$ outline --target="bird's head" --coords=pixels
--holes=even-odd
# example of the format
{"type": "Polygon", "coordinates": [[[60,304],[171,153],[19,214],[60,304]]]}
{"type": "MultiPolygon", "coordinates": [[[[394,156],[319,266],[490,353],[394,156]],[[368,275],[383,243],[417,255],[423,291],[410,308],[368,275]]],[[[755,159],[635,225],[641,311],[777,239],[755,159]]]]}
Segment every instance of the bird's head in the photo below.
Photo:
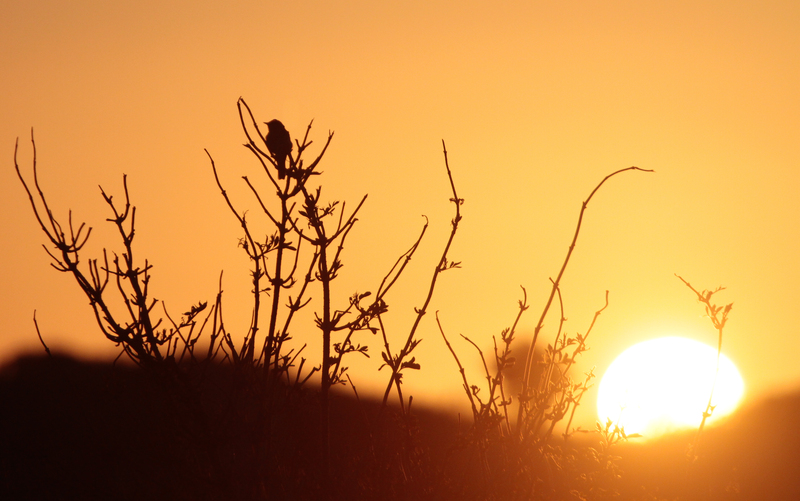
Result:
{"type": "Polygon", "coordinates": [[[264,123],[267,125],[270,132],[275,132],[286,131],[285,126],[279,120],[275,119],[272,120],[264,123]]]}

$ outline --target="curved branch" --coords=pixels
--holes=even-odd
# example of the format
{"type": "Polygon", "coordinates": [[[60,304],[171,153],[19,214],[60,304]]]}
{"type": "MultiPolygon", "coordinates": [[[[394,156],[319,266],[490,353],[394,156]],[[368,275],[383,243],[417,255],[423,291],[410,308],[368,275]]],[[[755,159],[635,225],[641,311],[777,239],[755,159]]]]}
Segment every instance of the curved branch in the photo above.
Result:
{"type": "MultiPolygon", "coordinates": [[[[522,396],[525,398],[529,392],[531,372],[533,361],[535,347],[546,316],[560,285],[561,280],[570,260],[572,254],[576,245],[582,224],[584,215],[589,203],[593,197],[606,181],[612,177],[625,171],[636,170],[646,172],[654,172],[653,170],[640,168],[635,166],[630,167],[618,170],[604,177],[592,191],[588,197],[582,204],[578,220],[574,234],[563,264],[555,280],[553,280],[550,294],[536,326],[534,330],[534,336],[529,347],[526,359],[523,379],[522,396]]],[[[523,406],[519,406],[518,427],[522,421],[523,406]]]]}

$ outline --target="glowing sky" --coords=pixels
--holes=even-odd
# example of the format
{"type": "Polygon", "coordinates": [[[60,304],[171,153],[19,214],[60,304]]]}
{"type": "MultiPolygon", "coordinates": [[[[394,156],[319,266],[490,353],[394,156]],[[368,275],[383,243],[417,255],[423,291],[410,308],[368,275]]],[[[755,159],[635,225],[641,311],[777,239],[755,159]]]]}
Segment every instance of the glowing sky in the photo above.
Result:
{"type": "MultiPolygon", "coordinates": [[[[209,148],[234,199],[250,203],[239,176],[257,177],[258,167],[243,147],[235,102],[242,95],[262,121],[279,118],[295,136],[314,118],[313,136],[320,143],[329,129],[337,132],[323,166],[328,197],[354,202],[369,193],[345,256],[344,276],[335,287],[343,303],[352,292],[374,289],[394,260],[414,239],[426,214],[432,220],[429,234],[402,288],[390,303],[394,336],[402,339],[447,235],[451,211],[440,143],[445,138],[460,197],[465,197],[462,226],[450,256],[464,266],[442,277],[433,305],[465,362],[477,370],[473,349],[455,338],[461,332],[488,349],[491,337],[512,322],[521,284],[528,289],[532,310],[522,321],[523,333],[531,332],[569,242],[581,202],[605,174],[634,164],[657,173],[626,173],[602,189],[589,207],[583,233],[563,283],[568,332],[583,332],[609,289],[610,303],[591,336],[583,370],[595,364],[599,375],[628,345],[660,335],[682,335],[714,345],[716,335],[692,293],[673,274],[680,274],[698,288],[728,287],[721,300],[735,302],[723,349],[742,372],[748,397],[800,384],[800,338],[795,317],[800,290],[800,5],[796,1],[574,2],[268,2],[136,1],[21,2],[4,1],[0,18],[0,166],[1,269],[0,358],[39,348],[31,319],[34,310],[50,347],[96,357],[116,354],[96,328],[88,303],[71,279],[50,269],[40,234],[13,169],[14,141],[21,137],[21,166],[30,167],[30,126],[35,127],[42,183],[57,214],[72,213],[96,228],[87,255],[115,243],[97,184],[120,196],[122,174],[126,172],[138,216],[138,254],[154,263],[153,291],[177,312],[202,299],[213,299],[220,270],[224,268],[230,327],[241,334],[247,325],[247,262],[235,245],[240,232],[215,187],[204,148],[209,148]]],[[[459,399],[461,382],[430,315],[421,327],[420,373],[405,377],[410,393],[459,399]]],[[[355,382],[366,388],[380,362],[377,343],[367,365],[353,366],[355,382]]],[[[319,341],[308,337],[312,355],[319,341]]]]}

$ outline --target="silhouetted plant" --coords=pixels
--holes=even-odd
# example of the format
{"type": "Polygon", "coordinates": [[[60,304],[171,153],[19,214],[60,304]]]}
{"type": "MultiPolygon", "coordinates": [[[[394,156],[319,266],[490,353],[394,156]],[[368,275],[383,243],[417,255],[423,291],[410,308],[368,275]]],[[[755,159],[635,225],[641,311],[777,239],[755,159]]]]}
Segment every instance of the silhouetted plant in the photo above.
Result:
{"type": "MultiPolygon", "coordinates": [[[[422,319],[426,313],[434,292],[437,280],[440,274],[445,271],[460,267],[460,262],[448,260],[448,254],[462,218],[460,208],[464,200],[458,197],[447,157],[446,144],[442,141],[445,164],[453,196],[449,199],[454,205],[455,213],[451,223],[451,230],[440,259],[433,272],[425,299],[422,306],[415,309],[416,316],[407,336],[404,345],[397,354],[392,354],[389,341],[383,328],[381,330],[383,334],[384,346],[383,359],[385,363],[391,370],[390,380],[384,393],[383,402],[385,406],[391,387],[395,385],[402,409],[405,407],[401,389],[402,378],[404,369],[420,370],[420,365],[416,362],[415,357],[408,358],[420,341],[415,335],[422,319]]],[[[408,253],[400,258],[405,260],[402,266],[406,264],[412,255],[408,253]]],[[[411,249],[416,249],[419,239],[411,249]]],[[[422,233],[427,227],[427,222],[422,233]]],[[[380,314],[377,318],[380,320],[380,314]]]]}
{"type": "Polygon", "coordinates": [[[712,415],[715,407],[712,403],[720,368],[720,361],[722,346],[723,334],[723,330],[728,319],[728,315],[732,309],[734,303],[730,303],[723,306],[718,306],[712,301],[713,295],[723,290],[725,287],[719,287],[714,290],[704,290],[701,292],[696,289],[687,281],[680,276],[676,274],[676,277],[680,279],[696,296],[699,302],[704,305],[706,314],[716,330],[718,337],[716,361],[714,375],[706,407],[702,414],[702,419],[697,431],[694,441],[689,450],[689,457],[691,461],[696,461],[701,436],[707,421],[712,415]]]}
{"type": "Polygon", "coordinates": [[[37,198],[22,175],[17,160],[18,140],[15,149],[15,170],[27,194],[36,219],[53,247],[52,251],[46,246],[42,246],[52,259],[51,266],[61,272],[72,274],[81,289],[88,298],[98,324],[104,335],[118,346],[137,364],[146,365],[175,359],[180,347],[179,360],[191,355],[200,333],[195,331],[197,316],[206,309],[207,303],[199,302],[183,315],[179,323],[172,322],[172,327],[159,329],[163,319],[155,319],[153,311],[158,301],[150,296],[151,265],[147,259],[141,264],[135,260],[133,246],[136,208],[131,205],[127,184],[127,177],[123,175],[124,203],[120,208],[101,187],[100,191],[113,216],[108,219],[117,229],[123,244],[122,253],[112,252],[109,261],[109,251],[104,248],[102,260],[89,258],[86,267],[81,267],[79,255],[91,235],[92,228],[83,223],[76,228],[69,210],[66,228],[61,224],[54,215],[39,184],[36,159],[36,148],[32,130],[31,139],[33,147],[33,183],[37,198]],[[110,297],[115,289],[126,314],[114,314],[110,297]]]}
{"type": "MultiPolygon", "coordinates": [[[[493,353],[485,354],[476,341],[461,335],[479,354],[485,384],[472,384],[436,313],[437,326],[458,367],[473,420],[444,463],[435,465],[418,444],[419,426],[411,410],[413,398],[402,391],[405,371],[422,369],[413,352],[421,341],[418,334],[442,273],[461,266],[448,255],[460,224],[463,199],[458,196],[444,140],[442,146],[454,211],[448,239],[424,289],[424,296],[410,325],[396,342],[395,327],[387,324],[388,295],[406,269],[428,229],[428,218],[410,248],[401,254],[377,286],[337,299],[331,289],[343,268],[345,243],[367,198],[365,194],[351,211],[343,201],[324,201],[319,167],[334,135],[331,131],[317,154],[311,155],[311,123],[289,151],[285,144],[275,153],[247,103],[241,97],[236,104],[247,148],[264,169],[261,181],[242,177],[260,210],[261,221],[251,221],[223,186],[215,160],[206,149],[217,187],[243,233],[238,243],[249,260],[252,289],[249,327],[240,336],[227,330],[223,313],[222,274],[214,303],[199,302],[174,321],[165,308],[163,318],[156,313],[150,287],[152,264],[134,260],[135,208],[130,203],[127,178],[123,176],[124,204],[118,204],[100,188],[122,241],[122,252],[104,251],[102,259],[91,259],[82,267],[79,258],[92,230],[84,224],[73,225],[71,211],[65,227],[55,218],[39,185],[34,142],[33,189],[14,164],[37,220],[53,248],[45,247],[57,270],[72,274],[89,299],[102,333],[141,367],[170,367],[168,383],[175,383],[194,421],[174,426],[203,438],[199,453],[207,456],[222,491],[236,498],[306,497],[437,498],[458,496],[476,499],[520,499],[613,498],[619,472],[609,448],[631,436],[611,421],[597,426],[599,446],[575,449],[567,439],[580,430],[572,427],[575,412],[594,379],[593,369],[573,380],[574,367],[601,312],[608,306],[608,294],[584,333],[567,334],[560,283],[575,248],[587,206],[600,187],[612,176],[638,167],[625,168],[606,176],[583,202],[573,239],[536,325],[526,356],[518,360],[515,341],[520,318],[530,307],[524,287],[513,324],[493,338],[493,353]],[[389,371],[385,390],[373,413],[364,412],[366,442],[359,454],[346,457],[342,450],[352,439],[351,431],[330,425],[334,404],[331,386],[348,384],[359,398],[345,361],[351,353],[369,357],[369,338],[381,343],[382,366],[389,371]],[[552,342],[535,354],[547,315],[556,298],[561,312],[552,342]],[[504,385],[508,371],[523,359],[522,392],[515,398],[504,385]],[[287,430],[301,430],[316,429],[311,450],[286,438],[287,430]],[[299,311],[311,304],[312,291],[317,298],[313,327],[296,325],[299,311]],[[321,342],[322,354],[318,363],[302,357],[308,342],[321,342]],[[302,389],[316,372],[320,377],[319,395],[310,396],[302,389]],[[199,350],[197,342],[208,331],[207,350],[199,350]],[[211,367],[232,369],[212,378],[211,367]],[[289,343],[299,332],[303,337],[299,348],[289,343]],[[397,395],[397,411],[388,403],[392,392],[397,395]],[[562,442],[554,441],[556,430],[563,425],[562,442]]],[[[705,302],[720,333],[730,308],[719,310],[710,301],[712,293],[697,295],[705,302]]]]}
{"type": "MultiPolygon", "coordinates": [[[[524,435],[530,432],[537,432],[539,427],[530,427],[530,421],[526,419],[526,414],[530,409],[528,402],[536,402],[534,383],[531,379],[535,349],[539,335],[544,325],[544,321],[548,314],[554,298],[558,293],[560,299],[560,283],[568,265],[577,242],[583,220],[584,214],[592,198],[608,179],[620,173],[632,170],[651,172],[653,171],[633,166],[616,171],[606,176],[594,189],[582,204],[574,234],[563,263],[556,278],[552,282],[551,292],[534,329],[534,335],[527,353],[522,384],[521,404],[518,410],[518,418],[517,425],[518,431],[524,435]]],[[[559,326],[559,334],[564,317],[563,310],[559,326]]],[[[543,383],[539,383],[540,388],[543,383]]]]}
{"type": "Polygon", "coordinates": [[[258,333],[262,293],[269,293],[271,301],[269,326],[263,340],[261,353],[257,360],[265,363],[272,375],[287,374],[295,359],[282,351],[285,342],[289,340],[289,327],[295,313],[310,302],[304,299],[310,285],[316,282],[322,291],[320,310],[315,313],[315,322],[322,339],[322,354],[320,365],[312,369],[321,373],[321,418],[323,462],[328,465],[329,427],[328,423],[329,391],[332,385],[345,384],[347,367],[343,363],[345,356],[354,353],[369,356],[368,345],[357,342],[353,336],[359,331],[381,333],[384,348],[382,358],[391,371],[383,401],[385,408],[391,388],[396,388],[403,414],[407,407],[401,390],[402,370],[420,368],[414,357],[408,358],[420,341],[414,336],[433,294],[438,274],[459,264],[446,261],[446,256],[460,217],[458,210],[459,203],[448,165],[447,170],[457,208],[452,231],[441,261],[436,267],[423,307],[417,309],[417,317],[399,353],[393,355],[383,316],[388,310],[386,295],[402,274],[425,234],[427,223],[410,249],[403,253],[378,286],[377,291],[352,294],[341,309],[336,309],[330,286],[343,267],[342,256],[346,239],[357,220],[356,216],[366,200],[366,195],[349,215],[343,201],[322,202],[322,186],[311,187],[310,181],[320,174],[317,168],[333,137],[331,132],[319,155],[306,166],[302,157],[312,143],[309,139],[310,123],[302,141],[296,141],[297,155],[289,153],[285,176],[281,176],[277,159],[270,154],[266,139],[245,100],[240,99],[238,105],[241,124],[247,139],[245,146],[260,162],[278,200],[279,213],[273,213],[267,200],[248,178],[244,179],[266,217],[275,229],[263,242],[254,238],[244,214],[237,210],[220,182],[215,162],[211,160],[216,181],[229,208],[243,229],[241,244],[252,264],[253,290],[253,311],[251,325],[242,345],[237,349],[228,341],[229,355],[236,361],[252,362],[258,333]],[[298,263],[302,263],[301,250],[304,243],[311,248],[307,273],[302,277],[296,277],[298,263]],[[297,291],[295,296],[289,296],[285,320],[278,319],[282,289],[297,291]],[[262,279],[269,283],[267,287],[262,286],[262,279]]]}
{"type": "MultiPolygon", "coordinates": [[[[483,489],[487,496],[521,496],[536,499],[564,498],[574,483],[556,479],[554,468],[564,473],[563,463],[574,456],[550,441],[558,424],[564,426],[563,436],[566,441],[573,433],[585,430],[571,428],[575,412],[594,377],[592,369],[575,382],[570,372],[578,357],[587,350],[586,341],[602,311],[608,306],[608,294],[606,290],[605,305],[596,312],[585,334],[570,336],[563,332],[565,317],[560,283],[576,245],[586,209],[593,196],[608,179],[628,170],[651,171],[631,166],[609,174],[594,189],[582,205],[574,235],[563,264],[555,280],[551,280],[551,292],[538,321],[525,359],[521,393],[518,398],[516,422],[512,424],[509,409],[513,400],[504,389],[505,374],[516,362],[511,348],[520,318],[528,310],[527,293],[523,287],[523,299],[519,301],[518,312],[512,326],[501,331],[499,342],[494,335],[494,374],[490,370],[486,359],[476,342],[465,336],[461,336],[478,351],[486,381],[484,388],[469,383],[464,369],[439,322],[440,331],[457,364],[473,416],[473,424],[465,441],[482,473],[483,489]],[[553,343],[547,345],[540,361],[534,355],[540,333],[555,297],[560,307],[560,316],[553,343]],[[534,364],[540,365],[541,371],[534,371],[534,364]],[[539,373],[538,381],[533,380],[533,373],[539,373]],[[482,389],[488,389],[488,394],[481,396],[482,389]]],[[[613,463],[608,461],[608,447],[621,439],[632,438],[637,435],[626,435],[623,428],[607,423],[605,427],[598,425],[604,444],[599,450],[591,449],[595,463],[603,465],[603,475],[613,478],[616,474],[613,463]]],[[[594,500],[615,495],[610,487],[591,491],[594,500]]]]}

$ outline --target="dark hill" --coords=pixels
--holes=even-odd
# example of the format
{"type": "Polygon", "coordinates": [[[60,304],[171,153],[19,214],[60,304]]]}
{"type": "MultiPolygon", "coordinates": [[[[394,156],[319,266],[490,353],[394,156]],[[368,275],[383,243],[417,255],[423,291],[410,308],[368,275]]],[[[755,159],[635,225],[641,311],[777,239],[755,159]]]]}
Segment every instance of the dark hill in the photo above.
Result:
{"type": "Polygon", "coordinates": [[[696,432],[672,435],[642,444],[628,443],[617,450],[621,458],[621,467],[626,473],[626,492],[632,496],[639,486],[646,485],[653,492],[659,492],[659,499],[675,499],[679,496],[683,499],[778,500],[800,500],[800,394],[795,393],[762,401],[755,405],[743,408],[719,426],[706,429],[701,435],[695,461],[689,462],[689,445],[695,440],[696,432]]]}
{"type": "MultiPolygon", "coordinates": [[[[330,471],[322,467],[319,398],[313,391],[268,386],[256,371],[215,365],[142,369],[61,358],[24,357],[0,370],[0,499],[164,499],[173,500],[234,499],[487,499],[491,493],[477,488],[484,470],[460,438],[467,427],[451,412],[432,412],[417,408],[408,421],[394,408],[381,412],[378,403],[335,395],[331,403],[330,471]]],[[[708,429],[702,436],[698,460],[690,465],[685,456],[693,434],[678,435],[639,444],[631,443],[613,448],[623,472],[618,499],[800,500],[800,395],[790,395],[742,410],[720,427],[708,429]]],[[[573,441],[574,446],[596,445],[599,437],[590,434],[585,442],[573,441]]],[[[611,499],[605,494],[595,499],[611,499]]]]}
{"type": "Polygon", "coordinates": [[[269,389],[254,371],[237,370],[229,366],[198,366],[188,369],[143,369],[77,361],[72,359],[25,357],[0,370],[0,499],[320,499],[324,490],[336,486],[331,498],[357,498],[384,488],[387,497],[433,495],[430,485],[437,481],[430,459],[447,453],[445,444],[454,444],[458,426],[456,419],[416,410],[412,422],[403,421],[394,409],[383,411],[378,428],[378,404],[339,396],[331,399],[331,464],[329,481],[324,482],[320,442],[318,395],[309,391],[293,391],[283,387],[269,389]],[[418,482],[404,482],[402,477],[414,474],[418,482]],[[421,443],[425,442],[426,454],[421,455],[421,443]]]}

